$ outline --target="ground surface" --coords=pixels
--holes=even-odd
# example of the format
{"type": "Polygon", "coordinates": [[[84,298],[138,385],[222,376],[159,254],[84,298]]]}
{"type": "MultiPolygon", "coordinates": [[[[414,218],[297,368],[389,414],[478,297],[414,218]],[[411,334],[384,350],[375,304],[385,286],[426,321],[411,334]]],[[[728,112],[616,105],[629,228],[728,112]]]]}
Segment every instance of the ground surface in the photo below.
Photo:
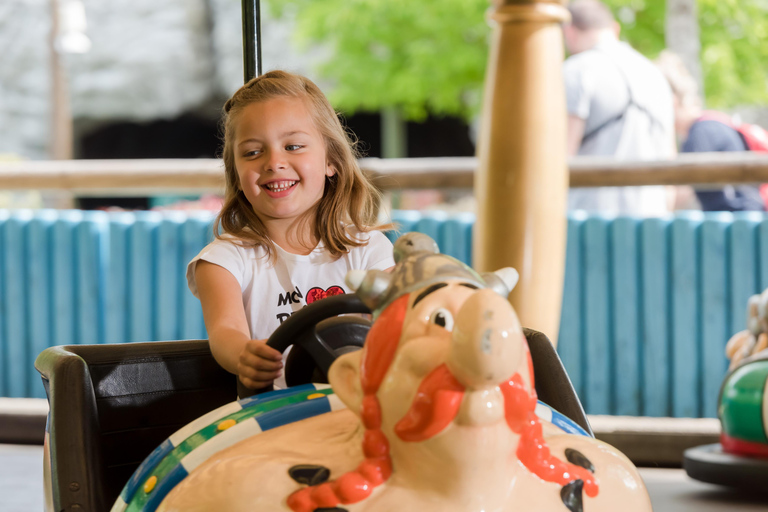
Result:
{"type": "MultiPolygon", "coordinates": [[[[692,480],[680,469],[640,468],[650,494],[655,512],[693,512],[768,511],[768,494],[758,495],[747,495],[692,480]]],[[[0,512],[36,512],[43,510],[42,483],[42,447],[23,445],[0,445],[0,512]]]]}

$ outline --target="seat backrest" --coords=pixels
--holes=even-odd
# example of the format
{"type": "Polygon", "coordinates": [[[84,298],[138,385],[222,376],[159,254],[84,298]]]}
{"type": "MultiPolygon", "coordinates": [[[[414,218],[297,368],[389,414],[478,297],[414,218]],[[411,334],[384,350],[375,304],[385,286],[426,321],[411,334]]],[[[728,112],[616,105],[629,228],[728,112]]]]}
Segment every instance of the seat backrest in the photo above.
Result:
{"type": "Polygon", "coordinates": [[[592,430],[578,396],[554,347],[545,334],[529,329],[524,329],[524,334],[527,339],[533,365],[536,392],[540,400],[574,421],[588,433],[593,436],[592,430]]]}
{"type": "Polygon", "coordinates": [[[78,510],[70,508],[77,503],[83,511],[108,511],[133,472],[147,455],[175,431],[197,417],[236,399],[236,379],[218,365],[211,355],[207,340],[132,343],[116,345],[75,345],[54,347],[44,350],[34,364],[42,376],[50,406],[48,425],[48,448],[51,461],[52,497],[55,510],[78,510]]]}

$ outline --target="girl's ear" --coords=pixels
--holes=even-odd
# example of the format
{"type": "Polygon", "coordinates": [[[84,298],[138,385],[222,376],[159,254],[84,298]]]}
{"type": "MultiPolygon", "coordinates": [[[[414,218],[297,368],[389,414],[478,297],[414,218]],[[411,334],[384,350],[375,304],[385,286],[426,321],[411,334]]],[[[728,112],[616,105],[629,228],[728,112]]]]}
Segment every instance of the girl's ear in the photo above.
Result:
{"type": "Polygon", "coordinates": [[[328,163],[326,169],[326,173],[324,174],[328,177],[334,176],[336,173],[336,169],[334,165],[330,163],[328,163]]]}

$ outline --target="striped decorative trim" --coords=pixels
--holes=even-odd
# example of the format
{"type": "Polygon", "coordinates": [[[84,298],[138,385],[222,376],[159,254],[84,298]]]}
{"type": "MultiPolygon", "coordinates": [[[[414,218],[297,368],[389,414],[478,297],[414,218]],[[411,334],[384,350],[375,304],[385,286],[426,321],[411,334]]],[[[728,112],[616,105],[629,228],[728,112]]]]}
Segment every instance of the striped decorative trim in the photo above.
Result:
{"type": "Polygon", "coordinates": [[[536,415],[541,419],[549,422],[553,424],[564,431],[569,434],[591,437],[584,429],[568,417],[562,414],[553,408],[543,402],[538,401],[535,410],[536,415]]]}
{"type": "Polygon", "coordinates": [[[309,384],[288,389],[269,392],[225,405],[197,419],[173,434],[163,443],[139,466],[126,485],[112,508],[112,512],[137,511],[153,512],[169,492],[195,468],[204,462],[209,456],[246,438],[267,430],[324,413],[343,408],[343,404],[333,395],[329,385],[309,384]],[[147,487],[147,482],[154,477],[153,485],[147,487]]]}

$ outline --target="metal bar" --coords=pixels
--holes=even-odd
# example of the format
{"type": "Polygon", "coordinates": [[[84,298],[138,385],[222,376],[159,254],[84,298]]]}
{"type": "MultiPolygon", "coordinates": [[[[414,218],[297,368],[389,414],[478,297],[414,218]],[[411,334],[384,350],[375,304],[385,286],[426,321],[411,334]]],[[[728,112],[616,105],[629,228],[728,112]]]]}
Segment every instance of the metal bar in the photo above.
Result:
{"type": "Polygon", "coordinates": [[[242,0],[242,22],[243,44],[244,74],[244,84],[253,78],[262,74],[261,33],[261,19],[260,0],[242,0]]]}

